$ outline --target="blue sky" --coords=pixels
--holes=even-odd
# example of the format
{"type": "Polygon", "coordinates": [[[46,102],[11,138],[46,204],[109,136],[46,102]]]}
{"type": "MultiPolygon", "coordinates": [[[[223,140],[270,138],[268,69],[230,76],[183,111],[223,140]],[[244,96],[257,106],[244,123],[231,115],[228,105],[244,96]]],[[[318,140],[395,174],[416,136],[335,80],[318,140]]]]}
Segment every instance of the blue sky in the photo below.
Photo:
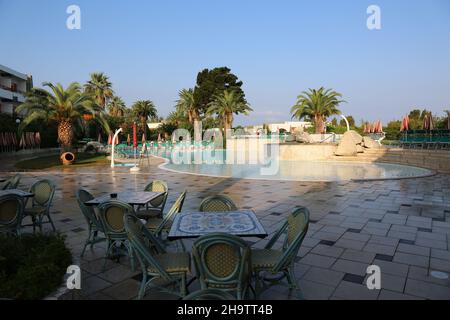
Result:
{"type": "Polygon", "coordinates": [[[358,122],[363,118],[372,121],[379,119],[386,121],[398,118],[413,107],[427,108],[439,114],[445,109],[450,109],[450,0],[370,0],[331,0],[299,1],[234,0],[222,1],[211,0],[121,1],[93,0],[0,0],[0,63],[22,72],[33,74],[35,85],[40,85],[43,81],[60,82],[65,85],[72,81],[85,82],[92,71],[103,71],[109,75],[117,94],[129,104],[139,99],[152,99],[163,116],[172,111],[179,89],[194,86],[197,73],[204,68],[227,66],[243,81],[247,98],[255,111],[248,117],[237,117],[235,125],[290,120],[289,110],[302,90],[321,86],[330,87],[342,93],[348,102],[340,107],[344,113],[353,115],[358,122]],[[372,4],[380,5],[382,15],[382,30],[369,31],[366,26],[366,8],[372,4]],[[71,3],[81,7],[81,30],[66,29],[67,8],[71,3]]]}

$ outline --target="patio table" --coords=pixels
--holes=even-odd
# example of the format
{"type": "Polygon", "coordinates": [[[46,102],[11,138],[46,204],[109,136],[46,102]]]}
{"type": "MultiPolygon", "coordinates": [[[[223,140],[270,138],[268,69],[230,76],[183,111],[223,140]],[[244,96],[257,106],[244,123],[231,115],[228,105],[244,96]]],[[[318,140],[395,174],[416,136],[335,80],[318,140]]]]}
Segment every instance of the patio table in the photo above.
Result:
{"type": "Polygon", "coordinates": [[[183,212],[176,215],[173,222],[171,229],[168,236],[169,240],[174,240],[190,238],[196,238],[211,233],[218,232],[231,234],[242,237],[254,237],[265,238],[268,234],[252,210],[235,210],[237,211],[221,212],[183,212]]]}
{"type": "Polygon", "coordinates": [[[132,206],[144,206],[151,201],[159,196],[160,196],[164,193],[158,192],[136,191],[126,191],[117,193],[117,198],[111,198],[111,193],[100,196],[92,200],[86,202],[85,204],[89,206],[95,206],[100,204],[106,201],[113,200],[118,200],[129,204],[132,206]]]}
{"type": "Polygon", "coordinates": [[[34,194],[32,193],[17,189],[10,189],[6,190],[1,190],[0,193],[0,197],[6,195],[11,195],[11,194],[19,196],[23,198],[29,198],[34,197],[34,194]]]}

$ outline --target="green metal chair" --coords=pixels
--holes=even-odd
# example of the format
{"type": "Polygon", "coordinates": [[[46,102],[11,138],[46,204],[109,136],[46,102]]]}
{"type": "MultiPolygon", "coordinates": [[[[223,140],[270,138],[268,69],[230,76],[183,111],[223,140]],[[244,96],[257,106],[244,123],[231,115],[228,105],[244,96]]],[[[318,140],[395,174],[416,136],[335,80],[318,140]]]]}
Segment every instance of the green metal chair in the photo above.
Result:
{"type": "Polygon", "coordinates": [[[191,263],[189,253],[184,252],[174,253],[167,253],[163,246],[159,241],[145,226],[139,218],[131,214],[125,214],[124,219],[125,229],[130,243],[137,257],[141,267],[142,273],[142,279],[138,294],[138,299],[142,299],[148,289],[153,288],[183,297],[187,294],[187,276],[191,271],[190,267],[191,263]],[[170,285],[175,285],[179,290],[170,290],[166,288],[170,285]],[[166,285],[161,285],[157,282],[165,281],[166,285]]]}
{"type": "Polygon", "coordinates": [[[107,259],[114,254],[119,262],[120,258],[120,253],[124,252],[123,248],[125,247],[125,251],[128,255],[130,260],[132,270],[135,271],[134,256],[133,251],[128,239],[124,224],[124,218],[125,214],[136,215],[133,207],[128,204],[118,200],[109,200],[104,202],[98,206],[98,214],[103,227],[103,231],[105,235],[107,246],[105,259],[103,269],[104,270],[106,266],[107,259]]]}
{"type": "Polygon", "coordinates": [[[2,188],[2,190],[13,189],[17,189],[18,186],[20,182],[21,178],[20,174],[17,174],[15,175],[4,182],[4,184],[2,188]]]}
{"type": "Polygon", "coordinates": [[[251,272],[250,249],[245,241],[238,237],[233,235],[222,233],[211,233],[197,239],[194,243],[192,249],[192,253],[198,277],[202,290],[207,289],[220,289],[229,292],[234,292],[238,300],[244,299],[250,286],[251,272]]]}
{"type": "Polygon", "coordinates": [[[168,194],[168,187],[166,182],[159,180],[154,180],[145,187],[144,191],[153,192],[162,192],[163,194],[154,199],[147,204],[146,208],[142,210],[137,210],[137,216],[144,219],[152,217],[162,217],[164,208],[167,200],[168,194]]]}
{"type": "Polygon", "coordinates": [[[204,290],[199,290],[192,293],[184,297],[183,300],[236,300],[236,298],[231,294],[225,291],[218,289],[208,289],[204,290]]]}
{"type": "Polygon", "coordinates": [[[252,269],[256,279],[257,293],[260,285],[265,286],[265,282],[269,282],[271,285],[278,284],[285,284],[281,281],[285,278],[290,289],[298,289],[294,271],[296,257],[299,249],[308,230],[309,222],[309,210],[301,206],[291,214],[286,221],[271,239],[264,249],[253,249],[251,254],[252,256],[252,269]],[[281,250],[276,250],[272,248],[278,241],[283,234],[284,240],[281,250]]]}
{"type": "Polygon", "coordinates": [[[32,203],[30,208],[26,208],[24,214],[26,216],[30,216],[32,220],[32,224],[27,226],[33,226],[33,232],[35,232],[36,226],[39,227],[40,232],[42,232],[42,225],[45,223],[50,223],[54,232],[56,231],[53,221],[50,214],[50,207],[51,207],[56,187],[53,182],[47,179],[43,179],[38,181],[31,186],[30,191],[34,196],[32,199],[32,203]],[[44,222],[45,216],[48,221],[44,222]]]}
{"type": "Polygon", "coordinates": [[[4,181],[4,182],[0,184],[0,190],[7,190],[10,184],[10,182],[11,181],[8,180],[4,181]]]}
{"type": "Polygon", "coordinates": [[[94,196],[84,189],[80,187],[76,193],[77,201],[81,211],[88,225],[88,237],[81,253],[81,257],[83,257],[87,246],[90,245],[92,251],[94,244],[107,240],[105,237],[99,237],[98,234],[99,232],[104,233],[103,226],[101,222],[97,217],[93,207],[85,205],[86,202],[94,199],[94,196]]]}
{"type": "Polygon", "coordinates": [[[224,212],[237,210],[237,207],[232,200],[228,197],[224,195],[214,195],[216,196],[211,196],[206,198],[201,202],[199,210],[201,212],[224,212]]]}
{"type": "Polygon", "coordinates": [[[8,195],[0,196],[0,233],[8,234],[13,235],[20,236],[21,232],[21,224],[23,216],[24,210],[24,203],[22,198],[17,195],[12,194],[8,195]]]}
{"type": "Polygon", "coordinates": [[[181,212],[183,206],[187,191],[184,191],[177,199],[168,212],[163,218],[151,218],[147,220],[146,226],[152,233],[161,238],[162,232],[169,232],[171,227],[174,215],[181,212]]]}

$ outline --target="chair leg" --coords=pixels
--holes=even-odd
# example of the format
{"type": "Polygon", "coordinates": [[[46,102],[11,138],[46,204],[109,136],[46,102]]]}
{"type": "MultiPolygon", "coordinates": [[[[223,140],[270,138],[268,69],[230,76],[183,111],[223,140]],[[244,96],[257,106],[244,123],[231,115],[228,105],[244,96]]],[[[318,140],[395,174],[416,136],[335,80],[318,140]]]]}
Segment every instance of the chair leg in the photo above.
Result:
{"type": "Polygon", "coordinates": [[[143,279],[142,279],[138,295],[138,300],[140,300],[144,297],[146,289],[147,279],[147,275],[145,271],[143,273],[143,279]]]}
{"type": "Polygon", "coordinates": [[[56,233],[56,229],[52,219],[49,212],[47,212],[46,215],[52,227],[54,233],[55,231],[56,233]]]}
{"type": "Polygon", "coordinates": [[[286,273],[286,276],[289,286],[290,289],[296,289],[298,288],[296,280],[296,278],[293,267],[290,267],[286,273]]]}
{"type": "Polygon", "coordinates": [[[186,278],[186,273],[183,273],[181,277],[180,286],[180,293],[182,297],[185,297],[187,293],[186,278]]]}
{"type": "Polygon", "coordinates": [[[112,245],[109,239],[107,239],[107,246],[106,255],[104,261],[103,267],[102,268],[102,272],[104,272],[106,268],[106,264],[109,257],[112,246],[112,245]]]}

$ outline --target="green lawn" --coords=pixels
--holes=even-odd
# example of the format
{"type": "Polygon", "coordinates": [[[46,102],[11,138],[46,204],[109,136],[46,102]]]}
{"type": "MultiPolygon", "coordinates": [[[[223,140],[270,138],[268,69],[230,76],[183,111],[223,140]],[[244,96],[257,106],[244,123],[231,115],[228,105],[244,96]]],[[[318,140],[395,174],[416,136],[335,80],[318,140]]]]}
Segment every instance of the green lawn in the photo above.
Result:
{"type": "MultiPolygon", "coordinates": [[[[35,170],[53,168],[58,168],[63,167],[60,159],[58,153],[57,155],[46,156],[25,160],[17,162],[14,166],[18,169],[22,169],[35,170]]],[[[75,167],[95,165],[99,165],[108,164],[109,160],[107,159],[106,155],[102,154],[94,154],[78,153],[76,155],[76,159],[75,163],[67,167],[75,167]]]]}

